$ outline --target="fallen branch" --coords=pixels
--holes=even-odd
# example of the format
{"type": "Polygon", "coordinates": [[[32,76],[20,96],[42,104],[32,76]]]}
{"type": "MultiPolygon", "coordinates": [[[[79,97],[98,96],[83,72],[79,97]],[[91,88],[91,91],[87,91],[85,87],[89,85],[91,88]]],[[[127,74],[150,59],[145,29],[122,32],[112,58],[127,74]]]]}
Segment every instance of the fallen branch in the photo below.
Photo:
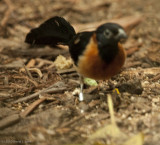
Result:
{"type": "Polygon", "coordinates": [[[61,54],[62,55],[66,54],[67,53],[69,52],[66,50],[59,49],[53,48],[55,49],[43,48],[36,48],[34,49],[23,49],[9,50],[5,50],[5,49],[0,53],[5,54],[10,56],[19,57],[23,57],[21,56],[26,57],[32,57],[30,58],[35,57],[48,56],[52,56],[54,58],[61,54]]]}
{"type": "Polygon", "coordinates": [[[54,88],[56,87],[52,88],[48,87],[49,88],[46,88],[35,93],[25,97],[19,99],[13,102],[13,103],[17,103],[29,100],[34,98],[40,95],[40,94],[47,93],[60,93],[65,91],[66,90],[68,89],[66,87],[58,88],[54,88]]]}
{"type": "Polygon", "coordinates": [[[19,115],[23,118],[30,114],[37,106],[46,100],[46,97],[42,97],[44,98],[41,98],[37,100],[27,107],[24,112],[23,112],[19,115]]]}
{"type": "Polygon", "coordinates": [[[75,68],[70,68],[72,69],[59,70],[56,72],[59,74],[66,74],[76,72],[75,68]]]}
{"type": "Polygon", "coordinates": [[[3,68],[7,69],[11,69],[14,68],[14,69],[23,67],[23,66],[26,61],[27,60],[21,59],[23,60],[16,60],[9,63],[8,64],[0,65],[0,68],[5,69],[3,68]]]}
{"type": "Polygon", "coordinates": [[[84,114],[82,115],[81,115],[66,123],[62,124],[63,125],[59,128],[64,128],[69,126],[76,122],[82,120],[80,119],[84,118],[85,114],[84,114]]]}

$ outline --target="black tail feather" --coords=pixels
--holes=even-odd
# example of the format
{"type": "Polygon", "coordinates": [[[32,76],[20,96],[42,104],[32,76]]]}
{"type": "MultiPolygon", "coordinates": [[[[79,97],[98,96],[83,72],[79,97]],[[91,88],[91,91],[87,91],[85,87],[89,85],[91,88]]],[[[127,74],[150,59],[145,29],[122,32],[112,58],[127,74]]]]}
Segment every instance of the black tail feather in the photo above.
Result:
{"type": "Polygon", "coordinates": [[[59,44],[68,45],[69,41],[74,37],[76,33],[74,29],[65,19],[61,17],[56,16],[52,18],[51,18],[43,23],[38,27],[31,30],[27,35],[25,41],[26,43],[40,45],[55,45],[59,44]]]}

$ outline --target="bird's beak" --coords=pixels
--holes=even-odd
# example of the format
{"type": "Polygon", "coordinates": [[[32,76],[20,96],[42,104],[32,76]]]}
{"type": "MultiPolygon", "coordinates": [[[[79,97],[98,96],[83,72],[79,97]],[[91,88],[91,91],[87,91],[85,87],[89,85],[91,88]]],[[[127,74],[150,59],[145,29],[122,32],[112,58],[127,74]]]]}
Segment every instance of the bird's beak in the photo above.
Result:
{"type": "Polygon", "coordinates": [[[127,39],[127,35],[125,31],[123,30],[125,29],[118,29],[118,33],[116,37],[117,40],[127,39]]]}

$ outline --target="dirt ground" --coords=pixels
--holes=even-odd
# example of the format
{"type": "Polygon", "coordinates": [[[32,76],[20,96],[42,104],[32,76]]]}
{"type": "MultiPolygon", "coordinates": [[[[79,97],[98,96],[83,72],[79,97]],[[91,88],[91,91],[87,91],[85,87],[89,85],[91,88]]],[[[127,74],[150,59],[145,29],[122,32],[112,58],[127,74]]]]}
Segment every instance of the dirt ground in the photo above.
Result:
{"type": "MultiPolygon", "coordinates": [[[[144,137],[144,145],[160,145],[160,50],[160,4],[159,0],[133,0],[111,0],[60,0],[62,1],[54,0],[22,0],[16,1],[4,0],[0,0],[0,95],[0,145],[9,144],[30,144],[51,145],[76,144],[83,145],[91,134],[111,122],[108,108],[107,97],[107,93],[112,95],[114,107],[114,114],[118,128],[129,137],[141,132],[144,137]],[[56,48],[52,48],[48,46],[35,47],[24,43],[26,34],[33,28],[37,26],[45,20],[56,15],[66,18],[70,23],[74,25],[77,31],[82,31],[89,28],[95,28],[99,23],[111,21],[115,21],[123,25],[126,29],[128,36],[128,40],[123,44],[127,52],[127,59],[125,65],[120,73],[109,80],[111,81],[99,81],[97,87],[93,86],[86,86],[85,91],[85,102],[79,102],[78,97],[75,92],[75,88],[79,88],[78,76],[73,66],[62,70],[55,69],[54,60],[59,54],[69,59],[68,48],[60,46],[56,48]],[[113,88],[118,88],[121,94],[113,93],[113,88]],[[83,108],[84,113],[80,112],[83,108]]],[[[107,136],[95,141],[95,145],[113,145],[111,136],[107,136]]],[[[122,144],[120,140],[115,140],[116,145],[122,144]]]]}

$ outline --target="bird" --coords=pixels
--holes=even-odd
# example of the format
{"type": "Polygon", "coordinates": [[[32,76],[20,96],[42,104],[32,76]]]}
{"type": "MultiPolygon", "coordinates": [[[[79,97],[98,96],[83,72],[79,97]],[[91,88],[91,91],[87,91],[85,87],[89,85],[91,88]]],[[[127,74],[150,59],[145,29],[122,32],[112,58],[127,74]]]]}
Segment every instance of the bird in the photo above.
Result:
{"type": "Polygon", "coordinates": [[[62,17],[54,16],[41,24],[37,27],[30,30],[30,32],[26,35],[25,42],[33,45],[48,45],[52,46],[61,44],[62,45],[67,45],[69,48],[69,52],[72,59],[74,63],[80,79],[80,85],[79,102],[84,100],[83,90],[84,84],[84,77],[90,78],[96,80],[106,80],[117,74],[118,74],[125,62],[126,57],[126,53],[124,48],[121,43],[121,40],[127,38],[127,35],[123,27],[116,23],[110,23],[112,22],[105,23],[99,26],[93,31],[84,31],[77,33],[71,24],[66,20],[62,17]]]}

